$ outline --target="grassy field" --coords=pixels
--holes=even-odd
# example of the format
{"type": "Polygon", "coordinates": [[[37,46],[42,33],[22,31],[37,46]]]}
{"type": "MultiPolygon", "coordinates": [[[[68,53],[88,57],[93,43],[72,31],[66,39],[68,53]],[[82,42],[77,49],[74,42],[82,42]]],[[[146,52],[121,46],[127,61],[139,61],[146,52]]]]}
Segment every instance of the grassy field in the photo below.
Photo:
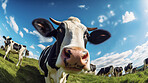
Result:
{"type": "MultiPolygon", "coordinates": [[[[38,61],[34,59],[26,58],[23,59],[22,66],[18,66],[18,67],[15,66],[18,60],[18,55],[16,54],[10,54],[9,61],[8,59],[4,60],[3,57],[5,53],[4,51],[0,49],[0,83],[44,83],[44,77],[40,70],[38,65],[38,61]]],[[[119,77],[108,77],[98,76],[87,74],[70,74],[70,75],[68,79],[67,83],[148,83],[148,70],[144,70],[146,71],[141,71],[134,74],[130,74],[119,77]]]]}

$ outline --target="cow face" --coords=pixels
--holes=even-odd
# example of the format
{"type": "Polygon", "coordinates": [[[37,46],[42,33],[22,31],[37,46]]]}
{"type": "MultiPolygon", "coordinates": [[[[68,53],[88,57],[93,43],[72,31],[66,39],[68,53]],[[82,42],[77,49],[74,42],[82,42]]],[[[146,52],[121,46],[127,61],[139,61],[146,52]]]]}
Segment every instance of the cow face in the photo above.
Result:
{"type": "Polygon", "coordinates": [[[9,41],[13,38],[8,37],[10,36],[7,37],[3,36],[3,37],[5,40],[4,42],[6,47],[7,46],[12,42],[9,41]]]}
{"type": "Polygon", "coordinates": [[[75,17],[70,17],[68,20],[61,22],[55,20],[51,18],[50,19],[53,23],[58,25],[60,26],[56,29],[54,28],[50,22],[46,20],[41,18],[37,19],[34,20],[33,23],[32,23],[37,30],[40,34],[46,37],[50,37],[52,36],[56,38],[57,40],[57,48],[56,52],[58,56],[58,58],[56,62],[56,66],[58,67],[62,67],[65,71],[66,72],[79,72],[83,69],[86,70],[90,70],[90,56],[88,51],[86,48],[87,41],[94,44],[99,44],[103,42],[109,38],[110,38],[110,34],[108,31],[102,30],[97,29],[98,28],[88,28],[82,24],[81,23],[79,19],[75,17]],[[89,34],[88,31],[91,31],[94,30],[93,32],[89,34]]]}

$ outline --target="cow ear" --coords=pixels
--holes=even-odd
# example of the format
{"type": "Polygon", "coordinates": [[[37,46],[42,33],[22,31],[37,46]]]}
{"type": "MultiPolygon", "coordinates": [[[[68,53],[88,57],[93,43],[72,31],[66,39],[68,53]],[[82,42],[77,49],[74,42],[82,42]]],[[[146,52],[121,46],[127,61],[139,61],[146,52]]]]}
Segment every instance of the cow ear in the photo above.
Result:
{"type": "Polygon", "coordinates": [[[6,37],[4,36],[3,37],[6,41],[6,37]]]}
{"type": "Polygon", "coordinates": [[[56,31],[55,30],[53,26],[48,20],[42,18],[38,18],[34,20],[33,20],[32,24],[41,35],[45,37],[49,37],[54,36],[56,31]]]}
{"type": "Polygon", "coordinates": [[[90,33],[90,36],[88,37],[88,41],[93,44],[99,44],[105,41],[111,37],[111,35],[108,31],[100,29],[99,29],[97,30],[96,30],[90,33]]]}
{"type": "Polygon", "coordinates": [[[13,38],[8,38],[8,40],[11,40],[13,38]]]}

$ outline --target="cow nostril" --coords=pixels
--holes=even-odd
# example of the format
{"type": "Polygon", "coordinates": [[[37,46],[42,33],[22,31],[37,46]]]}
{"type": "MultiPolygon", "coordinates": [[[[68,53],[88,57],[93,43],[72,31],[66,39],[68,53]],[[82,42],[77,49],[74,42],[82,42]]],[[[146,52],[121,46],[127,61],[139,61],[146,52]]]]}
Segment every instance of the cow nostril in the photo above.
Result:
{"type": "Polygon", "coordinates": [[[83,51],[83,54],[82,59],[86,59],[88,57],[88,53],[85,51],[83,51]]]}
{"type": "Polygon", "coordinates": [[[71,51],[66,49],[65,51],[65,55],[68,59],[69,57],[70,59],[71,51]]]}

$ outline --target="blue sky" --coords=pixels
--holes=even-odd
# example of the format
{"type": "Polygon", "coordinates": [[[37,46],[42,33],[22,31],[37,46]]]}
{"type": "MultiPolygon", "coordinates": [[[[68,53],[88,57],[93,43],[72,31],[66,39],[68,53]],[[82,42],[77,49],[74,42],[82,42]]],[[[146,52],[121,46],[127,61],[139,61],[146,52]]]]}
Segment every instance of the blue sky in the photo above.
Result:
{"type": "MultiPolygon", "coordinates": [[[[55,38],[47,38],[43,37],[36,31],[32,25],[32,21],[36,18],[42,18],[49,19],[49,17],[51,17],[57,20],[61,21],[66,20],[68,17],[73,16],[78,17],[85,26],[90,27],[98,27],[99,29],[103,29],[107,30],[111,33],[112,37],[110,39],[103,43],[98,45],[94,45],[89,43],[87,45],[87,49],[89,50],[91,57],[91,63],[96,64],[98,68],[105,67],[109,65],[118,66],[124,66],[128,64],[129,62],[133,62],[134,67],[139,66],[143,64],[143,60],[148,57],[148,5],[148,1],[146,0],[91,0],[1,0],[0,15],[0,45],[4,45],[3,42],[4,41],[2,37],[3,35],[12,37],[13,40],[18,43],[26,45],[28,50],[30,51],[30,58],[34,58],[38,59],[39,56],[41,52],[46,46],[51,45],[55,42],[55,38]]],[[[54,27],[57,28],[56,24],[54,27]]]]}

